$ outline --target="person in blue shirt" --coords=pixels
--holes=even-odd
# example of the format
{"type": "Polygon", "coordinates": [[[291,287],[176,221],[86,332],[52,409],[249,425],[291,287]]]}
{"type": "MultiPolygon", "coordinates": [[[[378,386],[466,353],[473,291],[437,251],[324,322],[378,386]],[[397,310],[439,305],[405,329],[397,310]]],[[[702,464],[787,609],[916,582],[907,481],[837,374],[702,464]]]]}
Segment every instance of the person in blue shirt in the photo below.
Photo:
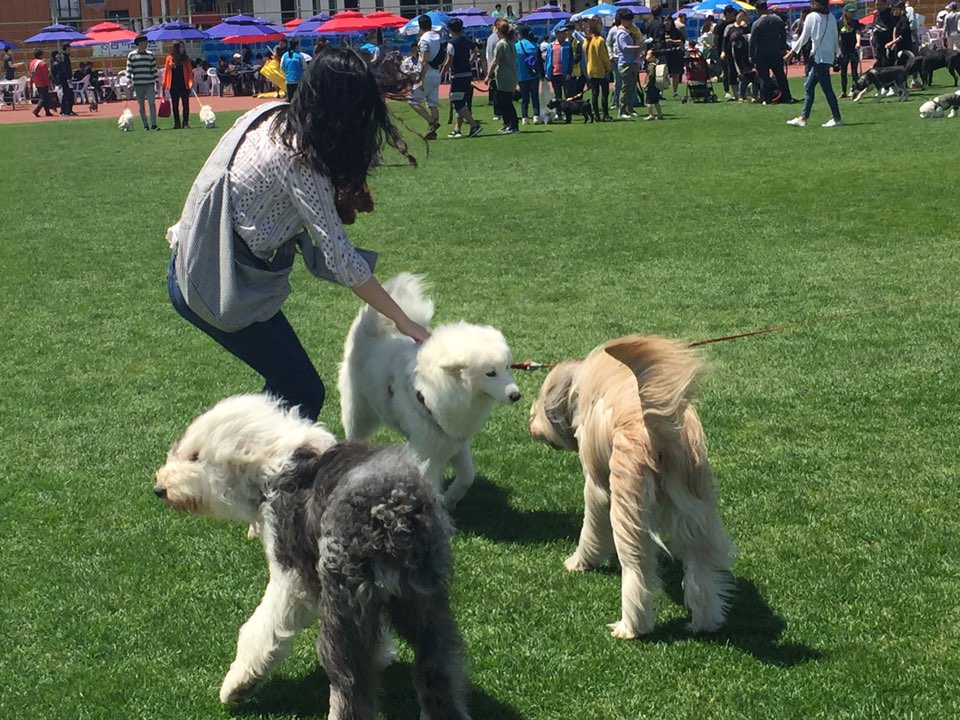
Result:
{"type": "Polygon", "coordinates": [[[288,101],[292,100],[296,94],[298,86],[303,76],[305,67],[305,62],[303,56],[299,51],[299,41],[296,39],[290,39],[287,51],[283,53],[280,63],[285,76],[286,86],[286,96],[288,101]]]}
{"type": "Polygon", "coordinates": [[[520,39],[515,43],[516,53],[516,62],[518,82],[521,96],[521,110],[522,124],[526,125],[529,121],[528,111],[531,99],[533,106],[533,124],[538,124],[540,112],[539,89],[539,83],[543,73],[543,63],[539,47],[535,41],[532,29],[528,26],[522,25],[517,29],[520,39]]]}

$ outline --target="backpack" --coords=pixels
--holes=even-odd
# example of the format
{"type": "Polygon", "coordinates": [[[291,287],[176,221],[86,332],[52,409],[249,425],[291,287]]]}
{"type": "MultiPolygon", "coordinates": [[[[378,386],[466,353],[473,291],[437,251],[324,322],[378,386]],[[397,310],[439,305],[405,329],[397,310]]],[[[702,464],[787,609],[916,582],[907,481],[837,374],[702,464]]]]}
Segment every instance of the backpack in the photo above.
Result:
{"type": "Polygon", "coordinates": [[[434,58],[429,61],[429,66],[434,69],[440,69],[446,59],[448,42],[444,41],[440,43],[439,50],[434,58]]]}

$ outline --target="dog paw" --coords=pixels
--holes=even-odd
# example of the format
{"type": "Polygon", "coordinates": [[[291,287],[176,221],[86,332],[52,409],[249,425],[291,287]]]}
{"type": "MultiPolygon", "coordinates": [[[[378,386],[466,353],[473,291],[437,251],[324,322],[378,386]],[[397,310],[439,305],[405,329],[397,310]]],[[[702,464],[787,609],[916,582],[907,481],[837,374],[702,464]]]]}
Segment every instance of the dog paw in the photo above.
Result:
{"type": "Polygon", "coordinates": [[[236,703],[248,697],[253,691],[257,683],[257,678],[242,670],[231,668],[225,677],[221,686],[219,696],[221,703],[225,704],[236,703]]]}
{"type": "Polygon", "coordinates": [[[640,637],[640,633],[632,630],[621,620],[616,622],[608,624],[608,628],[612,637],[618,639],[635,639],[640,637]]]}
{"type": "Polygon", "coordinates": [[[580,557],[578,553],[574,553],[564,561],[564,566],[567,571],[572,572],[584,572],[592,568],[591,566],[580,557]]]}
{"type": "Polygon", "coordinates": [[[249,525],[246,536],[248,540],[254,540],[260,537],[260,522],[256,522],[249,525]]]}

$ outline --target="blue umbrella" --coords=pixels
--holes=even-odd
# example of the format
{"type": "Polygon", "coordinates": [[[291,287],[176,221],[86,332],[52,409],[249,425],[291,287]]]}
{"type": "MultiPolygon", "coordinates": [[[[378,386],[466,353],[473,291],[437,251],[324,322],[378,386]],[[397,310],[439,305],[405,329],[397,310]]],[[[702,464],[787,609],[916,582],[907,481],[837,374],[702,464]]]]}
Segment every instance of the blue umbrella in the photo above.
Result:
{"type": "Polygon", "coordinates": [[[25,43],[43,43],[47,42],[66,43],[74,41],[82,41],[90,39],[85,35],[77,31],[71,26],[60,24],[55,24],[42,28],[41,32],[23,41],[25,43]]]}
{"type": "Polygon", "coordinates": [[[571,13],[561,10],[557,5],[545,5],[536,9],[527,15],[519,19],[519,23],[526,23],[547,22],[559,20],[565,20],[571,17],[571,13]]]}
{"type": "Polygon", "coordinates": [[[6,47],[12,50],[15,50],[19,48],[12,43],[0,39],[0,47],[6,47]]]}
{"type": "MultiPolygon", "coordinates": [[[[434,31],[447,31],[447,22],[451,19],[448,14],[438,11],[432,11],[425,13],[431,19],[434,31]]],[[[400,29],[400,33],[404,35],[415,35],[419,32],[418,17],[414,18],[400,29]]]]}
{"type": "Polygon", "coordinates": [[[144,33],[150,41],[187,41],[208,39],[209,35],[205,32],[196,28],[192,25],[185,22],[177,21],[153,26],[145,30],[144,33]]]}
{"type": "Polygon", "coordinates": [[[598,16],[602,18],[613,17],[619,8],[613,5],[605,3],[600,3],[600,4],[586,9],[579,13],[579,17],[587,17],[598,16]]]}
{"type": "Polygon", "coordinates": [[[692,11],[699,13],[721,14],[726,6],[733,6],[737,11],[744,10],[755,10],[753,6],[740,0],[704,0],[691,8],[692,11]]]}
{"type": "Polygon", "coordinates": [[[330,20],[332,16],[327,13],[321,13],[310,17],[298,25],[293,31],[287,34],[293,37],[297,37],[317,34],[317,27],[330,20]]]}

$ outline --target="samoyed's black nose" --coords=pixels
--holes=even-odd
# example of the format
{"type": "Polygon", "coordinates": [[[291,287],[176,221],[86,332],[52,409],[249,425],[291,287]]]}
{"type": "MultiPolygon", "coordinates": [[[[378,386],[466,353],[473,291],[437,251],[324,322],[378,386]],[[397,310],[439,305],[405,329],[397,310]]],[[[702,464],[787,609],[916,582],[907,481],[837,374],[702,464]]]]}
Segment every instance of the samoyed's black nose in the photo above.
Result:
{"type": "Polygon", "coordinates": [[[167,490],[163,487],[158,485],[153,488],[153,491],[157,497],[161,499],[165,499],[167,494],[167,490]]]}
{"type": "Polygon", "coordinates": [[[519,391],[515,391],[509,395],[509,398],[512,404],[520,400],[521,396],[521,394],[519,391]]]}

